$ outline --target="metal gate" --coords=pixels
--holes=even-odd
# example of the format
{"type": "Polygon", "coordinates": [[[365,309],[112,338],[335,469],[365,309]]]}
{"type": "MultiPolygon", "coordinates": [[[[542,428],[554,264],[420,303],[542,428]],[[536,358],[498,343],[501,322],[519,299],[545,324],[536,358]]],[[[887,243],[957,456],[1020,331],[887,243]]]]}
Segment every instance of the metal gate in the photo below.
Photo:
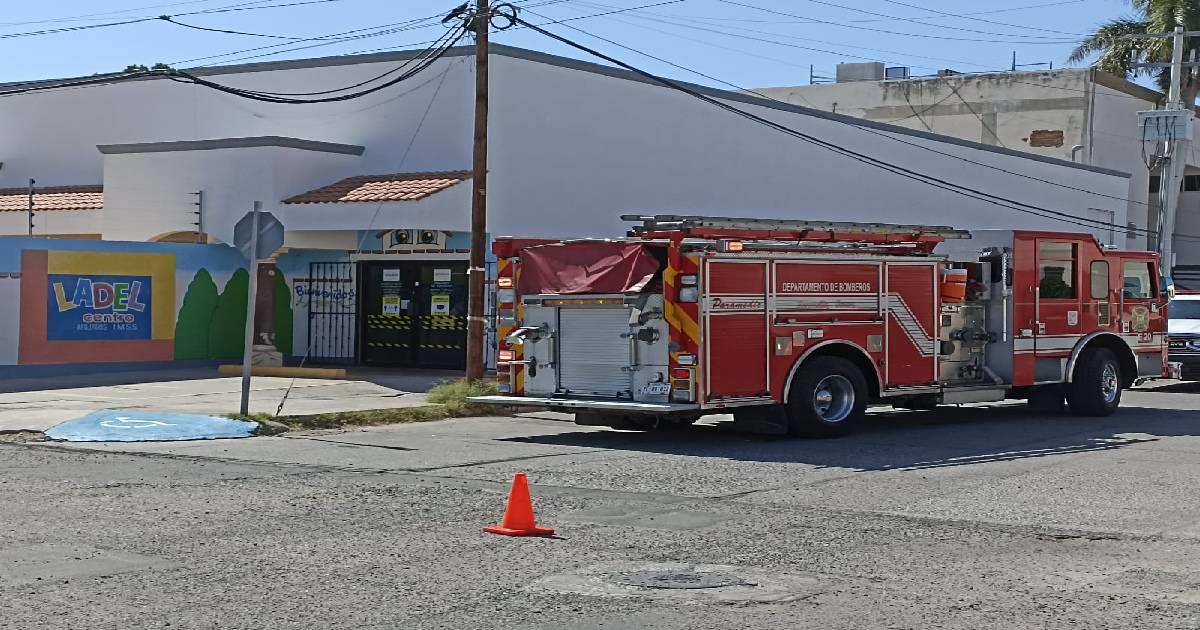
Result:
{"type": "Polygon", "coordinates": [[[356,356],[357,310],[357,295],[354,262],[312,262],[310,266],[307,290],[308,304],[307,363],[353,364],[356,356]]]}

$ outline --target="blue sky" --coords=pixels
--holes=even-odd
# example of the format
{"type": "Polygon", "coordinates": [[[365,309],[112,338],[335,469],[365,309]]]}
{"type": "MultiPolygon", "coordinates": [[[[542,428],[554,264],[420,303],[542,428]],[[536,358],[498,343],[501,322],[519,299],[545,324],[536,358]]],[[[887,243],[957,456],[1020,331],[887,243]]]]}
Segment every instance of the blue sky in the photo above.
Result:
{"type": "MultiPolygon", "coordinates": [[[[1050,63],[1063,67],[1073,42],[1101,22],[1130,12],[1126,0],[998,0],[988,3],[938,0],[518,0],[531,23],[567,20],[547,28],[647,69],[670,76],[710,84],[714,82],[581,33],[573,27],[744,87],[807,84],[810,63],[818,75],[832,76],[836,63],[872,60],[913,67],[913,74],[930,74],[941,68],[971,71],[1007,69],[1015,49],[1019,64],[1050,63]]],[[[407,48],[430,40],[445,31],[436,19],[404,24],[446,12],[461,0],[57,0],[52,3],[8,2],[0,16],[0,46],[5,51],[0,82],[74,76],[121,70],[128,64],[164,62],[185,67],[241,61],[260,61],[407,48]],[[163,15],[194,26],[247,32],[274,37],[226,34],[192,29],[153,19],[130,24],[32,36],[20,35],[38,30],[82,27],[163,15]],[[347,41],[296,41],[285,38],[325,37],[350,31],[369,36],[347,41]],[[273,48],[229,54],[266,45],[273,48]],[[298,6],[272,6],[308,1],[298,6]]],[[[560,54],[582,56],[536,33],[514,29],[493,36],[498,42],[560,54]]]]}

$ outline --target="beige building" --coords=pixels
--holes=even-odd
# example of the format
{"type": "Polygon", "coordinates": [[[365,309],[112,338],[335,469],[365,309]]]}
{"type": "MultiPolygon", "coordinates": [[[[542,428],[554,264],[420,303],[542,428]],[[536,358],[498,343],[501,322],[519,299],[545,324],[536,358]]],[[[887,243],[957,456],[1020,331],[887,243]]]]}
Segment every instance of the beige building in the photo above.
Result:
{"type": "MultiPolygon", "coordinates": [[[[1138,228],[1154,230],[1158,222],[1157,179],[1148,172],[1136,112],[1159,108],[1164,95],[1113,75],[1091,69],[1066,69],[1032,72],[1005,72],[985,74],[960,74],[944,71],[938,76],[888,80],[885,76],[906,76],[906,69],[870,64],[840,64],[836,83],[756,89],[758,93],[797,105],[982,143],[1129,173],[1127,220],[1138,228]]],[[[1193,146],[1181,195],[1175,234],[1200,235],[1200,167],[1200,157],[1193,146]]],[[[1176,274],[1200,286],[1200,245],[1196,241],[1176,239],[1176,274]]],[[[1138,232],[1113,230],[1107,241],[1115,246],[1140,248],[1153,247],[1154,243],[1138,232]]],[[[1112,209],[1096,208],[1093,219],[1112,221],[1112,209]]],[[[963,169],[978,168],[966,163],[963,169]]]]}

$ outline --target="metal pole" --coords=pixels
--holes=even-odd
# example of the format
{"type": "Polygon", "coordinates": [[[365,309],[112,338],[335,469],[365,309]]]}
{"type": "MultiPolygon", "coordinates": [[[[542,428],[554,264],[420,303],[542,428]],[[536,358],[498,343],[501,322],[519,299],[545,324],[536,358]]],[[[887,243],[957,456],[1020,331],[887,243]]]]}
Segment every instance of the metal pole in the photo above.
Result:
{"type": "Polygon", "coordinates": [[[476,14],[474,20],[474,28],[476,39],[476,76],[471,223],[471,244],[468,274],[469,290],[466,366],[466,378],[471,381],[480,380],[483,374],[484,310],[484,276],[486,236],[487,144],[488,106],[488,49],[489,13],[488,0],[476,0],[476,14]]]}
{"type": "Polygon", "coordinates": [[[29,181],[28,190],[28,235],[32,237],[34,228],[34,188],[36,181],[32,177],[29,181]]]}
{"type": "Polygon", "coordinates": [[[255,311],[257,296],[259,219],[262,203],[256,200],[253,205],[249,271],[249,285],[248,290],[242,373],[240,413],[244,415],[249,414],[249,403],[255,311]]]}
{"type": "Polygon", "coordinates": [[[196,217],[195,226],[196,224],[197,243],[203,243],[207,241],[204,231],[204,192],[201,190],[194,193],[196,196],[196,202],[193,204],[197,207],[195,213],[196,217]]]}
{"type": "MultiPolygon", "coordinates": [[[[1180,187],[1187,161],[1187,152],[1191,138],[1176,138],[1167,141],[1165,149],[1166,161],[1160,172],[1160,211],[1162,224],[1159,234],[1159,244],[1160,264],[1165,275],[1173,275],[1174,257],[1174,235],[1180,187]]],[[[1173,42],[1171,68],[1171,79],[1166,108],[1172,110],[1190,109],[1190,105],[1182,102],[1183,57],[1185,38],[1183,26],[1177,26],[1172,35],[1173,42]]]]}

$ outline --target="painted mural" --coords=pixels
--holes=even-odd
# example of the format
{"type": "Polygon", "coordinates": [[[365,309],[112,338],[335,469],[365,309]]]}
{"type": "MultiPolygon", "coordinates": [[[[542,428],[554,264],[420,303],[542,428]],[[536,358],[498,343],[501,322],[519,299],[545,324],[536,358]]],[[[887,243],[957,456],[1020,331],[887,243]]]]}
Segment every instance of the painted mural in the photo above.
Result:
{"type": "MultiPolygon", "coordinates": [[[[242,353],[249,279],[246,262],[236,250],[227,246],[157,243],[82,241],[0,237],[0,316],[21,323],[0,332],[0,366],[51,365],[87,363],[119,364],[159,361],[219,361],[237,359],[242,353]]],[[[271,265],[262,265],[254,343],[271,345],[284,356],[292,355],[293,327],[292,292],[284,275],[271,265]]]]}

